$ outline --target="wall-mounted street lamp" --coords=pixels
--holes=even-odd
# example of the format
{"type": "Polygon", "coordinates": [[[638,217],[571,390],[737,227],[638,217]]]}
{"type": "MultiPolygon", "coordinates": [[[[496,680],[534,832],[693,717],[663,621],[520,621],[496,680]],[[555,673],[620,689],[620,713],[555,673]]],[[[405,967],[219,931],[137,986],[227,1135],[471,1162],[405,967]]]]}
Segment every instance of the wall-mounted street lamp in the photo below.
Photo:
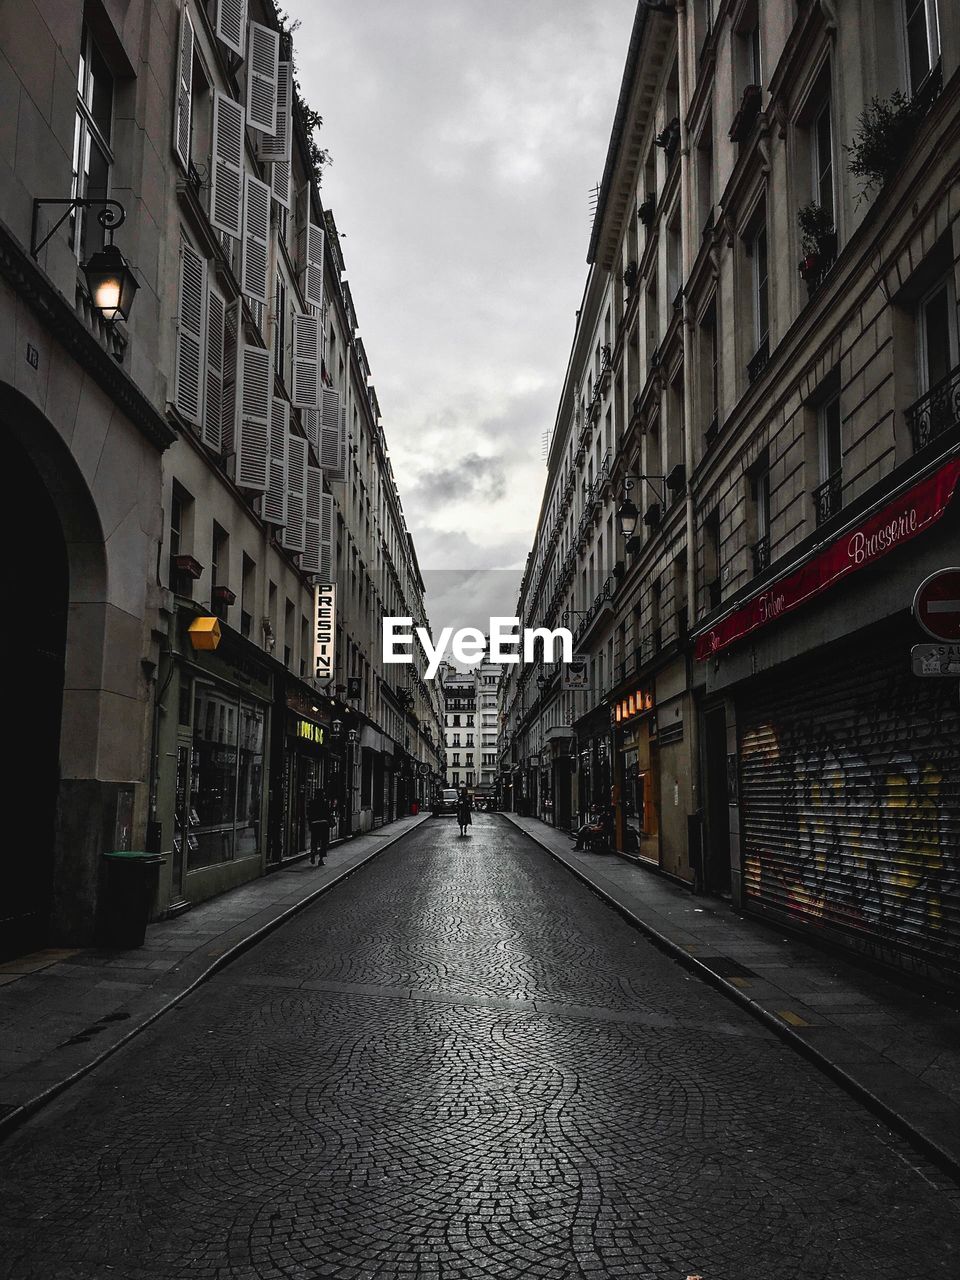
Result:
{"type": "MultiPolygon", "coordinates": [[[[623,496],[616,509],[616,517],[620,531],[626,540],[626,551],[633,552],[639,549],[640,540],[636,532],[639,519],[639,510],[629,495],[635,484],[649,487],[655,498],[654,506],[661,511],[666,507],[666,476],[653,475],[630,473],[623,480],[623,496]]],[[[649,523],[650,508],[644,519],[649,523]]]]}
{"type": "Polygon", "coordinates": [[[31,255],[36,261],[40,252],[75,210],[98,207],[97,220],[109,238],[103,248],[95,253],[81,266],[93,306],[99,311],[104,321],[109,324],[128,319],[139,284],[129,264],[113,241],[114,230],[125,222],[125,210],[117,200],[86,198],[58,199],[34,199],[31,241],[31,255]],[[50,205],[64,206],[64,212],[42,239],[38,239],[40,208],[50,205]]]}
{"type": "Polygon", "coordinates": [[[536,678],[537,689],[542,693],[548,682],[548,677],[541,671],[536,678]]]}

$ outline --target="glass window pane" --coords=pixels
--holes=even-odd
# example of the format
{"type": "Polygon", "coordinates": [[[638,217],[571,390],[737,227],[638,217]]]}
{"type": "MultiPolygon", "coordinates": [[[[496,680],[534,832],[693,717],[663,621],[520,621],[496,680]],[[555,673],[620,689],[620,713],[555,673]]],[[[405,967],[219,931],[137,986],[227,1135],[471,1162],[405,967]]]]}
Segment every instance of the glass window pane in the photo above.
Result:
{"type": "Polygon", "coordinates": [[[260,834],[260,818],[262,806],[264,715],[262,708],[254,705],[243,704],[240,710],[240,729],[237,796],[236,857],[251,856],[259,852],[260,834]]]}
{"type": "Polygon", "coordinates": [[[816,192],[817,202],[833,216],[834,211],[833,190],[833,168],[831,120],[829,103],[827,103],[818,116],[816,128],[816,192]]]}
{"type": "Polygon", "coordinates": [[[88,100],[88,105],[93,119],[105,141],[109,144],[111,137],[111,126],[113,91],[113,79],[102,57],[94,45],[92,49],[90,86],[88,100]]]}
{"type": "Polygon", "coordinates": [[[908,55],[911,89],[916,89],[930,69],[927,27],[927,20],[925,0],[906,0],[906,24],[908,55]]]}
{"type": "Polygon", "coordinates": [[[193,766],[191,784],[191,807],[199,820],[191,830],[188,853],[188,868],[214,865],[234,858],[234,829],[237,776],[237,705],[233,696],[212,686],[197,684],[195,697],[193,766]]]}
{"type": "Polygon", "coordinates": [[[945,286],[924,302],[923,317],[927,384],[925,389],[928,389],[947,376],[951,368],[950,322],[948,288],[945,286]]]}
{"type": "Polygon", "coordinates": [[[758,235],[754,244],[754,257],[756,285],[756,305],[757,339],[759,344],[768,336],[768,279],[767,246],[765,227],[758,235]]]}

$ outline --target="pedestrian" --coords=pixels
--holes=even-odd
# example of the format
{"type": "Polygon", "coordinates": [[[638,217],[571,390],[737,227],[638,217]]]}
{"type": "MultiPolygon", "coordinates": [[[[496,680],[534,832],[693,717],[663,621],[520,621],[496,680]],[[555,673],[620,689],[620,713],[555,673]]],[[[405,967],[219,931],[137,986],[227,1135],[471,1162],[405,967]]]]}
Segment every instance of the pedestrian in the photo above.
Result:
{"type": "Polygon", "coordinates": [[[575,850],[582,850],[586,841],[593,842],[604,835],[604,824],[598,806],[595,804],[591,806],[589,816],[576,832],[575,850]]]}
{"type": "Polygon", "coordinates": [[[459,833],[461,837],[466,835],[466,828],[472,824],[472,817],[471,812],[472,806],[468,790],[465,786],[460,792],[457,803],[457,818],[460,829],[459,833]]]}
{"type": "Polygon", "coordinates": [[[318,789],[308,804],[307,814],[310,831],[310,864],[323,865],[328,848],[332,813],[332,805],[322,789],[318,789]]]}

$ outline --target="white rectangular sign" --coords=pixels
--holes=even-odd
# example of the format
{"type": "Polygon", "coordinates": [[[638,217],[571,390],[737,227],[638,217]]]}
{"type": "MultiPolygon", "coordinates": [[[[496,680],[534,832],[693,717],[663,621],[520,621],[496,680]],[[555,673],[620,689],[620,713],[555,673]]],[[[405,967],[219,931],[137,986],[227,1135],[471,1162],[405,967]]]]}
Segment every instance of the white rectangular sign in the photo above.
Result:
{"type": "Polygon", "coordinates": [[[333,679],[335,671],[336,599],[336,585],[318,585],[315,589],[315,611],[314,678],[321,683],[327,683],[333,679]]]}
{"type": "Polygon", "coordinates": [[[562,663],[561,670],[561,689],[566,690],[585,690],[590,688],[590,655],[583,653],[574,653],[570,661],[562,663]]]}
{"type": "Polygon", "coordinates": [[[960,643],[925,643],[912,646],[911,653],[913,674],[920,676],[960,676],[960,643]]]}

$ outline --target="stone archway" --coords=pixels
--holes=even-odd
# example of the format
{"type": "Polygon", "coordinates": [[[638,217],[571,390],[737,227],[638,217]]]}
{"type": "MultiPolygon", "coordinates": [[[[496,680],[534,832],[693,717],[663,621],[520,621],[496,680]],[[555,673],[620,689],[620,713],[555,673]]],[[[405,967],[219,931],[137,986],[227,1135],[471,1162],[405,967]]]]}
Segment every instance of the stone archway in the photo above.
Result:
{"type": "Polygon", "coordinates": [[[6,607],[6,624],[0,631],[8,764],[0,778],[0,811],[4,816],[0,850],[0,954],[15,954],[49,941],[53,916],[67,914],[93,914],[97,886],[77,863],[67,828],[75,825],[64,802],[64,787],[72,779],[93,777],[100,728],[96,700],[99,664],[103,661],[106,573],[103,536],[94,500],[64,439],[37,408],[7,384],[0,384],[0,436],[4,451],[6,487],[0,506],[0,588],[6,607]]]}

